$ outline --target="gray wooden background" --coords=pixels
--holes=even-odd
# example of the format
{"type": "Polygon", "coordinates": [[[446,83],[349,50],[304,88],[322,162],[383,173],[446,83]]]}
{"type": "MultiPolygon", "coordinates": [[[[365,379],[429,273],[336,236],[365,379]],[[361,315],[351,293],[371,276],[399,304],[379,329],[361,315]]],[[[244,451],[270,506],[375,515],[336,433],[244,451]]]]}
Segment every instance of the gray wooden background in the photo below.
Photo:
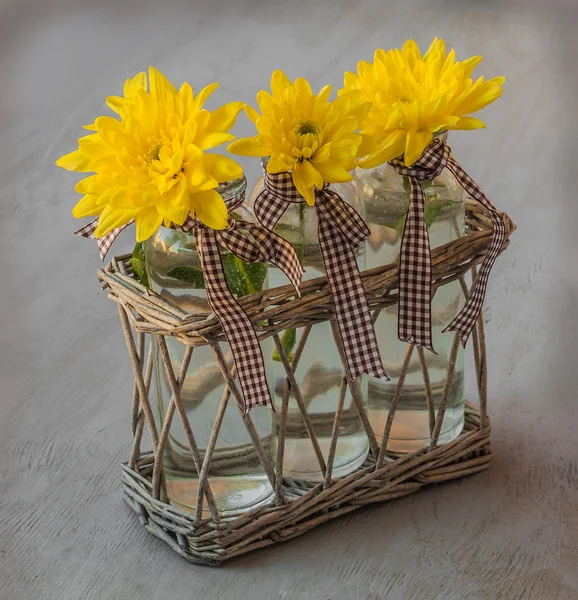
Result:
{"type": "MultiPolygon", "coordinates": [[[[192,0],[0,0],[0,600],[174,600],[178,598],[233,600],[508,599],[578,599],[578,480],[577,407],[578,268],[577,115],[578,9],[573,2],[428,1],[342,0],[248,0],[203,2],[192,0]],[[295,541],[243,558],[217,570],[191,566],[143,530],[119,496],[119,465],[129,449],[130,368],[114,305],[100,291],[94,274],[100,264],[93,244],[72,236],[75,176],[55,168],[54,160],[73,147],[81,127],[104,110],[104,96],[118,93],[125,78],[154,63],[176,83],[188,80],[197,88],[215,79],[222,81],[217,100],[252,100],[275,67],[310,78],[314,84],[341,84],[342,72],[373,53],[374,47],[398,45],[411,36],[425,47],[434,35],[443,35],[462,57],[483,53],[482,73],[508,77],[503,97],[481,114],[489,129],[451,135],[453,151],[499,207],[509,212],[520,228],[494,270],[487,305],[491,404],[496,460],[488,473],[428,490],[394,504],[363,511],[323,527],[295,541]]],[[[118,253],[131,247],[128,233],[115,246],[118,253]]],[[[257,173],[256,162],[244,161],[251,180],[257,173]]],[[[242,118],[236,132],[248,135],[250,125],[242,118]]]]}

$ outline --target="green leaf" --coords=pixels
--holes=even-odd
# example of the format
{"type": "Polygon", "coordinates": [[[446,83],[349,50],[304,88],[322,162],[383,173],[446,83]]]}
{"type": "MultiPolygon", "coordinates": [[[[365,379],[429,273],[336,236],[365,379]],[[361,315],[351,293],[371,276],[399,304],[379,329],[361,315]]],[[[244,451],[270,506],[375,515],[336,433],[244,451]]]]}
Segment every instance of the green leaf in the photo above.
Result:
{"type": "Polygon", "coordinates": [[[221,257],[225,275],[229,289],[235,297],[240,298],[248,294],[247,287],[245,283],[244,278],[241,273],[240,264],[242,268],[243,262],[239,258],[232,254],[226,254],[221,257]]]}
{"type": "Polygon", "coordinates": [[[268,273],[268,263],[243,263],[246,273],[248,277],[247,281],[250,282],[251,287],[253,288],[250,293],[256,293],[254,292],[262,291],[264,283],[268,273]]]}
{"type": "Polygon", "coordinates": [[[131,264],[133,271],[134,279],[146,287],[150,287],[146,270],[145,257],[141,241],[135,245],[131,259],[131,264]]]}
{"type": "MultiPolygon", "coordinates": [[[[284,331],[281,337],[281,344],[284,351],[289,361],[292,362],[294,357],[293,350],[295,346],[296,342],[296,329],[292,328],[284,331]]],[[[281,362],[281,357],[276,347],[271,357],[274,361],[281,362]]]]}
{"type": "Polygon", "coordinates": [[[442,210],[446,208],[452,204],[452,200],[436,197],[431,199],[426,202],[425,211],[425,217],[426,227],[429,229],[436,220],[442,210]]]}
{"type": "Polygon", "coordinates": [[[193,289],[205,289],[204,277],[202,271],[203,270],[188,266],[178,266],[170,270],[167,274],[168,276],[191,285],[193,289]]]}
{"type": "MultiPolygon", "coordinates": [[[[240,258],[230,253],[222,256],[222,260],[223,268],[229,289],[235,297],[240,298],[254,292],[261,291],[267,274],[267,263],[244,263],[240,258]]],[[[170,270],[167,274],[168,276],[188,284],[195,289],[205,289],[205,284],[202,270],[189,266],[179,266],[170,270]]]]}
{"type": "Polygon", "coordinates": [[[262,290],[265,279],[267,275],[268,267],[267,263],[246,263],[236,256],[232,254],[224,254],[222,258],[223,267],[230,291],[238,298],[257,292],[262,290]]]}

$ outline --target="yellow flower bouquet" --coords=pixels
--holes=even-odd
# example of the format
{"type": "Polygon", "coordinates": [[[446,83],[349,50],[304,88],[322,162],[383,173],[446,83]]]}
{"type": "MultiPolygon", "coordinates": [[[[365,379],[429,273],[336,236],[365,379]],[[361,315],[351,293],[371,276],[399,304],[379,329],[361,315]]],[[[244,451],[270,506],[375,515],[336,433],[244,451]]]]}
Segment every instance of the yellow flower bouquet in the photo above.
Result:
{"type": "MultiPolygon", "coordinates": [[[[310,408],[323,425],[322,445],[327,446],[331,435],[331,425],[339,397],[338,391],[341,380],[341,359],[334,346],[334,332],[343,346],[349,376],[354,380],[363,374],[386,378],[359,272],[365,268],[363,243],[368,234],[363,218],[363,208],[349,182],[353,180],[351,172],[357,164],[362,138],[359,132],[372,105],[355,89],[331,99],[331,86],[324,86],[316,95],[303,77],[292,81],[282,71],[275,71],[271,76],[270,91],[260,90],[257,95],[258,111],[247,105],[246,112],[257,132],[255,136],[234,141],[227,147],[231,152],[249,156],[261,157],[265,173],[251,193],[253,214],[265,226],[281,235],[295,247],[305,269],[304,281],[327,275],[335,306],[337,330],[328,322],[317,325],[315,337],[305,345],[296,374],[299,385],[312,390],[316,402],[310,408]]],[[[290,403],[294,421],[291,425],[291,435],[287,437],[284,469],[289,476],[318,480],[323,478],[322,470],[304,439],[307,435],[306,426],[299,415],[297,399],[291,398],[290,403]]],[[[358,422],[340,436],[340,451],[335,458],[334,469],[340,476],[349,473],[365,460],[369,446],[362,433],[362,423],[358,422]]],[[[285,349],[290,355],[307,340],[306,330],[286,329],[281,336],[285,349]]],[[[284,367],[278,360],[273,366],[275,380],[283,376],[284,367]]],[[[347,391],[346,406],[353,402],[352,391],[347,391]]],[[[364,391],[367,384],[365,376],[361,381],[364,391]]],[[[365,402],[366,394],[361,393],[361,402],[365,402]]]]}
{"type": "Polygon", "coordinates": [[[415,41],[409,39],[401,49],[376,50],[373,63],[359,61],[357,73],[347,72],[344,79],[344,91],[358,90],[373,104],[362,129],[364,144],[362,148],[366,156],[360,164],[363,168],[375,167],[400,156],[404,156],[404,162],[408,167],[419,158],[436,133],[451,130],[469,130],[486,127],[482,121],[469,115],[482,109],[500,96],[505,78],[501,77],[485,80],[482,75],[475,82],[471,78],[474,69],[482,61],[482,56],[474,56],[464,61],[456,61],[455,50],[447,52],[444,40],[435,38],[428,50],[422,55],[415,41]]]}
{"type": "Polygon", "coordinates": [[[329,85],[315,92],[308,81],[273,71],[269,89],[258,91],[254,108],[236,100],[210,110],[205,106],[217,83],[195,92],[187,82],[176,88],[154,67],[127,80],[121,94],[105,100],[112,114],[96,118],[75,150],[56,161],[61,168],[87,174],[74,188],[82,196],[72,211],[75,217],[92,219],[76,233],[96,240],[103,260],[118,234],[134,223],[137,243],[133,253],[115,257],[97,276],[117,306],[135,379],[132,407],[133,444],[121,479],[126,499],[145,526],[190,561],[214,565],[226,559],[291,537],[358,507],[411,494],[424,485],[484,470],[492,459],[488,418],[484,324],[480,313],[492,264],[507,245],[513,224],[497,210],[454,157],[447,143],[448,130],[483,128],[475,113],[499,98],[505,78],[471,78],[481,56],[461,60],[437,37],[423,55],[412,39],[400,49],[376,50],[373,62],[360,62],[356,73],[345,73],[344,86],[334,96],[329,85]],[[465,404],[463,349],[471,333],[480,407],[465,404]],[[264,171],[245,204],[246,180],[240,165],[225,152],[259,158],[264,171]],[[242,108],[254,125],[254,135],[237,140],[231,131],[242,108]]]}
{"type": "MultiPolygon", "coordinates": [[[[166,317],[166,301],[174,303],[168,314],[191,312],[197,320],[216,315],[228,344],[226,357],[205,347],[183,352],[181,343],[175,338],[155,337],[151,372],[157,404],[155,412],[156,424],[148,423],[153,443],[158,443],[158,432],[175,412],[173,383],[163,362],[168,361],[171,369],[181,369],[182,411],[195,412],[191,431],[202,440],[213,428],[213,415],[229,385],[223,366],[235,369],[240,389],[237,397],[242,413],[233,406],[222,415],[222,426],[227,436],[216,445],[230,451],[247,446],[243,417],[253,408],[253,420],[272,451],[272,403],[264,356],[272,357],[271,340],[265,341],[263,353],[254,325],[238,300],[267,287],[268,261],[276,265],[298,290],[301,267],[294,250],[287,242],[261,226],[235,218],[242,214],[246,183],[241,167],[230,157],[210,151],[236,137],[229,132],[244,103],[231,101],[210,112],[203,106],[218,84],[211,84],[196,94],[187,82],[177,90],[156,68],[150,67],[148,77],[142,72],[125,82],[122,96],[109,96],[105,102],[118,117],[101,116],[85,128],[92,132],[79,140],[78,149],[57,160],[58,167],[90,174],[74,188],[83,196],[72,211],[75,217],[97,217],[77,233],[96,239],[103,259],[120,231],[135,222],[137,245],[131,261],[134,277],[133,289],[154,297],[134,280],[151,288],[159,297],[155,313],[166,317]]],[[[194,506],[199,472],[191,454],[189,432],[176,423],[170,429],[171,442],[164,456],[168,497],[176,504],[185,508],[194,506]]],[[[247,459],[240,450],[229,470],[246,477],[236,485],[223,485],[217,499],[222,510],[244,510],[269,498],[273,492],[256,457],[247,459]]],[[[140,399],[145,410],[150,411],[144,399],[140,399]]],[[[228,471],[219,473],[227,482],[228,471]]]]}
{"type": "Polygon", "coordinates": [[[75,189],[84,196],[73,209],[74,217],[99,216],[98,226],[94,232],[95,237],[100,238],[117,228],[135,221],[137,241],[145,241],[162,225],[183,225],[189,214],[214,229],[224,229],[227,224],[227,208],[217,189],[221,183],[242,177],[242,168],[230,157],[206,152],[235,138],[229,132],[243,106],[242,102],[231,102],[211,112],[203,108],[205,102],[218,86],[216,82],[203,89],[195,96],[189,83],[184,83],[178,91],[160,71],[151,66],[149,70],[149,88],[144,71],[124,83],[123,96],[109,96],[105,103],[120,117],[102,116],[84,128],[94,132],[80,139],[78,149],[58,160],[56,165],[69,170],[93,174],[79,182],[75,189]]]}
{"type": "MultiPolygon", "coordinates": [[[[450,130],[471,130],[485,127],[484,123],[472,115],[497,99],[502,93],[503,77],[471,79],[473,72],[482,60],[481,55],[458,61],[454,50],[447,51],[445,41],[436,37],[423,56],[414,40],[408,40],[401,49],[376,50],[373,62],[359,61],[356,73],[345,73],[343,94],[359,91],[372,106],[362,126],[361,152],[364,156],[356,170],[356,187],[367,212],[366,219],[371,232],[367,246],[368,267],[400,262],[402,284],[398,305],[380,314],[375,326],[386,367],[404,362],[408,341],[437,352],[422,356],[429,370],[433,406],[437,408],[442,401],[449,368],[453,363],[454,375],[440,437],[441,442],[449,442],[461,433],[464,421],[464,352],[445,330],[458,324],[464,343],[477,314],[473,309],[468,319],[455,320],[465,304],[460,281],[451,282],[438,289],[430,303],[431,268],[428,249],[456,241],[466,234],[465,193],[481,199],[450,154],[446,141],[450,130]]],[[[427,393],[418,358],[414,356],[406,387],[398,401],[404,418],[394,421],[389,443],[391,448],[405,453],[424,446],[430,435],[429,415],[425,410],[427,393]]],[[[399,380],[394,375],[391,380],[371,382],[369,390],[369,416],[375,431],[381,435],[399,380]]]]}

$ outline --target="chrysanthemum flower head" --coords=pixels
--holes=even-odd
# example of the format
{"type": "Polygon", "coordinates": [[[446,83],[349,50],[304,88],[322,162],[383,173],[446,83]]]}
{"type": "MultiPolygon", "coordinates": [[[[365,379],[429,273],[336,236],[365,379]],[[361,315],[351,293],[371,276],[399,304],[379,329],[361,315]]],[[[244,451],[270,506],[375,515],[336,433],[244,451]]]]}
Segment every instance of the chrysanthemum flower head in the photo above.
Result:
{"type": "Polygon", "coordinates": [[[242,102],[230,102],[211,112],[202,107],[206,99],[219,85],[214,83],[201,90],[196,96],[187,82],[177,91],[160,71],[150,66],[148,80],[144,71],[125,82],[122,97],[110,96],[105,102],[119,117],[101,116],[85,129],[95,132],[80,139],[77,150],[60,158],[56,164],[68,170],[95,173],[77,183],[76,191],[84,195],[73,210],[74,217],[99,216],[96,238],[135,219],[137,242],[147,239],[162,225],[183,224],[189,213],[214,230],[227,227],[227,209],[217,189],[220,183],[242,177],[242,168],[231,158],[205,152],[235,138],[229,131],[243,106],[242,102]]]}
{"type": "Polygon", "coordinates": [[[431,140],[434,133],[445,130],[474,129],[486,127],[483,122],[469,115],[482,109],[500,96],[505,78],[498,77],[484,81],[483,76],[474,81],[470,76],[483,57],[475,56],[463,61],[456,61],[454,49],[447,53],[445,42],[441,39],[436,38],[423,56],[414,40],[408,40],[401,49],[376,50],[373,63],[362,61],[358,64],[357,73],[345,73],[345,90],[360,90],[372,104],[372,108],[361,131],[363,135],[362,149],[367,156],[359,165],[368,169],[403,155],[405,164],[409,166],[419,158],[431,140]]]}
{"type": "Polygon", "coordinates": [[[358,91],[343,94],[335,100],[330,100],[331,86],[325,86],[315,95],[306,79],[298,78],[292,83],[282,71],[277,70],[271,76],[271,92],[260,90],[256,96],[261,113],[249,106],[245,107],[248,116],[254,123],[258,132],[256,136],[238,140],[229,145],[228,150],[239,155],[268,157],[267,172],[271,174],[290,171],[296,188],[311,206],[315,201],[315,189],[322,189],[325,183],[337,183],[353,179],[349,173],[356,165],[361,137],[357,132],[370,107],[368,103],[358,91]]]}

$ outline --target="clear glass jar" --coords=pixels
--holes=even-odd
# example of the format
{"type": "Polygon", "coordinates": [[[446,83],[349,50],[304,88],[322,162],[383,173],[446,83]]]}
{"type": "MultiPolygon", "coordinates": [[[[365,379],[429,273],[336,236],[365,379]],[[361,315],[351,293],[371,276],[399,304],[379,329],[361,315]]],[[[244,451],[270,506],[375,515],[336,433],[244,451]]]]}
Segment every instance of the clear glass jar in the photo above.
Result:
{"type": "MultiPolygon", "coordinates": [[[[368,269],[399,261],[400,246],[409,200],[409,183],[387,163],[373,169],[357,169],[355,173],[358,192],[365,205],[366,219],[370,232],[366,245],[368,269]]],[[[397,452],[408,452],[427,446],[430,441],[429,419],[423,378],[418,353],[413,352],[388,442],[388,449],[397,452]]],[[[378,440],[382,438],[386,421],[408,345],[399,341],[397,334],[397,304],[382,310],[375,324],[375,328],[385,369],[391,380],[387,382],[372,378],[368,390],[369,418],[378,440]]],[[[426,220],[432,249],[457,239],[465,234],[465,206],[463,189],[449,170],[445,168],[440,176],[424,184],[426,199],[426,220]]],[[[441,332],[458,313],[464,302],[460,284],[456,281],[438,288],[432,301],[432,327],[433,345],[438,355],[425,351],[434,405],[437,410],[442,397],[454,334],[441,332]]],[[[438,444],[446,443],[456,438],[464,427],[464,354],[460,344],[453,381],[438,444]]]]}
{"type": "MultiPolygon", "coordinates": [[[[230,398],[218,437],[209,472],[209,481],[218,510],[225,513],[246,511],[269,501],[273,498],[273,490],[244,425],[236,401],[230,398]]],[[[200,262],[195,246],[194,234],[161,227],[143,246],[149,284],[152,289],[185,310],[202,315],[211,313],[206,296],[200,262]]],[[[225,387],[225,383],[210,346],[195,347],[182,389],[182,400],[201,455],[207,447],[215,418],[225,387]]],[[[164,456],[164,463],[168,497],[172,504],[192,513],[195,509],[198,484],[197,474],[181,422],[175,412],[164,456]]],[[[266,288],[268,284],[268,266],[262,263],[248,264],[223,249],[222,257],[229,287],[236,297],[266,288]]],[[[171,396],[158,346],[153,344],[153,381],[156,398],[155,415],[159,431],[162,426],[171,396]]],[[[250,414],[265,449],[272,460],[276,449],[273,412],[264,407],[256,407],[250,414]]],[[[174,338],[166,338],[174,372],[178,376],[186,347],[174,338]]],[[[245,178],[220,187],[219,191],[225,200],[235,197],[246,188],[245,178]]],[[[262,343],[268,380],[272,382],[273,344],[270,338],[262,343]]],[[[228,344],[222,343],[220,348],[231,365],[232,357],[228,344]]],[[[204,514],[208,510],[205,501],[204,514]]]]}
{"type": "MultiPolygon", "coordinates": [[[[296,380],[308,411],[322,453],[327,462],[334,419],[344,372],[329,322],[314,325],[306,342],[295,373],[296,380]]],[[[275,232],[293,245],[304,267],[303,281],[323,276],[325,272],[318,236],[318,221],[316,209],[304,203],[288,203],[287,209],[275,228],[275,232]]],[[[283,475],[291,478],[315,481],[323,480],[323,476],[293,393],[289,400],[283,469],[283,475]]],[[[358,415],[351,393],[348,388],[345,398],[332,474],[333,478],[342,477],[354,471],[364,462],[369,450],[369,442],[358,415]]],[[[277,353],[275,351],[272,364],[275,400],[276,406],[280,407],[286,385],[286,373],[277,353]]],[[[280,337],[289,359],[299,344],[305,328],[285,330],[280,337]]],[[[363,216],[363,208],[351,183],[330,186],[336,191],[363,216]]],[[[281,271],[272,265],[270,269],[270,288],[286,284],[286,279],[281,271]]],[[[363,404],[367,404],[367,378],[365,374],[356,381],[363,404]]],[[[251,211],[255,200],[264,187],[264,178],[260,177],[253,190],[248,204],[251,211]]],[[[363,244],[357,249],[356,258],[360,270],[365,269],[365,249],[363,244]]]]}

